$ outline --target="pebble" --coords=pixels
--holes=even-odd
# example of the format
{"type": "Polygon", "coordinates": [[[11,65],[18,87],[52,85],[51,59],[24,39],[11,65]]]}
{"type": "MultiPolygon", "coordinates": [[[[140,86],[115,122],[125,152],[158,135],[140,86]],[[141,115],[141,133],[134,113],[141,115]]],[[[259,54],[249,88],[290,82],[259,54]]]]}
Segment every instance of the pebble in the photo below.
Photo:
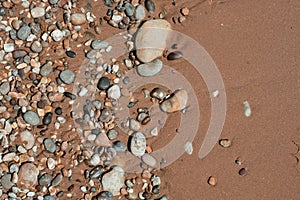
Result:
{"type": "Polygon", "coordinates": [[[31,45],[30,49],[34,52],[36,53],[40,53],[43,49],[43,47],[41,43],[39,41],[35,40],[31,45]]]}
{"type": "Polygon", "coordinates": [[[31,187],[35,185],[36,185],[39,172],[38,168],[32,163],[24,163],[26,164],[22,164],[18,173],[19,181],[20,183],[25,185],[27,187],[31,187]]]}
{"type": "Polygon", "coordinates": [[[212,186],[215,186],[217,183],[217,181],[215,177],[211,176],[208,178],[208,184],[212,186]]]}
{"type": "Polygon", "coordinates": [[[91,157],[90,162],[91,164],[95,166],[99,164],[101,160],[100,161],[100,156],[97,154],[95,154],[91,157]]]}
{"type": "Polygon", "coordinates": [[[85,23],[86,23],[86,16],[84,14],[80,13],[74,13],[70,15],[72,16],[71,17],[70,20],[72,24],[73,25],[78,26],[76,25],[81,25],[85,23]]]}
{"type": "Polygon", "coordinates": [[[93,40],[91,44],[91,48],[97,50],[107,48],[109,44],[107,43],[109,42],[97,40],[93,40]]]}
{"type": "Polygon", "coordinates": [[[117,130],[113,129],[112,129],[108,131],[107,135],[110,140],[113,140],[117,138],[119,134],[119,132],[117,130]]]}
{"type": "Polygon", "coordinates": [[[2,84],[1,82],[0,89],[0,93],[3,95],[5,95],[9,93],[10,89],[10,83],[8,82],[3,82],[2,84]]]}
{"type": "Polygon", "coordinates": [[[31,111],[27,111],[23,116],[24,121],[29,124],[32,125],[36,126],[37,125],[40,123],[40,119],[39,117],[35,112],[31,111]]]}
{"type": "Polygon", "coordinates": [[[108,98],[115,99],[113,100],[118,100],[121,96],[121,91],[119,86],[117,85],[113,85],[108,89],[107,94],[108,98]]]}
{"type": "Polygon", "coordinates": [[[106,109],[103,109],[101,113],[100,118],[99,118],[101,122],[105,122],[106,123],[111,120],[112,116],[112,111],[108,108],[104,108],[106,109]]]}
{"type": "Polygon", "coordinates": [[[4,163],[5,162],[9,162],[13,160],[16,156],[16,153],[15,152],[12,152],[5,154],[2,159],[4,163]]]}
{"type": "Polygon", "coordinates": [[[48,169],[52,170],[53,169],[54,169],[56,165],[56,161],[52,158],[51,157],[47,159],[47,165],[48,169]]]}
{"type": "Polygon", "coordinates": [[[189,9],[186,7],[185,7],[180,10],[180,11],[183,16],[185,16],[189,15],[189,9]]]}
{"type": "Polygon", "coordinates": [[[52,37],[54,41],[58,42],[62,40],[63,38],[63,32],[60,30],[57,29],[55,30],[51,33],[51,37],[52,37]]]}
{"type": "Polygon", "coordinates": [[[127,149],[126,145],[124,145],[126,144],[120,141],[117,141],[113,143],[113,148],[118,152],[125,152],[127,149]]]}
{"type": "Polygon", "coordinates": [[[186,107],[188,98],[188,94],[186,90],[181,89],[176,91],[175,91],[173,95],[169,98],[163,101],[160,105],[160,107],[162,111],[170,113],[178,111],[183,109],[186,107]]]}
{"type": "Polygon", "coordinates": [[[59,0],[49,0],[49,3],[52,5],[57,4],[59,0]]]}
{"type": "Polygon", "coordinates": [[[123,187],[124,183],[124,178],[125,174],[124,170],[120,167],[119,166],[115,166],[111,171],[103,175],[101,183],[102,181],[103,190],[111,192],[114,195],[112,196],[116,196],[120,194],[120,189],[123,187]]]}
{"type": "Polygon", "coordinates": [[[29,36],[31,32],[31,30],[29,26],[25,25],[26,26],[22,26],[17,32],[17,37],[22,40],[26,40],[29,36]]]}
{"type": "Polygon", "coordinates": [[[100,177],[105,170],[104,169],[102,166],[97,166],[91,170],[89,174],[89,177],[92,179],[100,177]]]}
{"type": "Polygon", "coordinates": [[[184,146],[185,151],[188,155],[192,155],[193,151],[193,147],[192,142],[186,142],[186,144],[184,146]]]}
{"type": "Polygon", "coordinates": [[[63,83],[64,82],[66,84],[70,84],[74,81],[75,77],[74,73],[72,72],[74,71],[69,70],[66,70],[62,71],[59,75],[59,76],[63,83]]]}
{"type": "Polygon", "coordinates": [[[145,0],[145,6],[148,12],[153,13],[155,12],[155,5],[153,1],[151,0],[145,0]]]}
{"type": "Polygon", "coordinates": [[[39,73],[40,73],[40,75],[44,76],[48,76],[53,70],[53,65],[51,61],[49,61],[43,65],[42,66],[39,73]]]}
{"type": "Polygon", "coordinates": [[[140,123],[136,120],[131,118],[129,122],[129,126],[131,130],[136,131],[138,131],[141,127],[140,123]]]}
{"type": "Polygon", "coordinates": [[[178,51],[174,51],[174,52],[169,53],[167,57],[168,60],[176,60],[182,58],[183,56],[182,52],[178,51]]]}
{"type": "Polygon", "coordinates": [[[59,185],[61,182],[63,177],[61,173],[60,173],[58,174],[57,174],[53,180],[52,179],[51,186],[53,186],[54,187],[59,185]]]}
{"type": "Polygon", "coordinates": [[[32,148],[34,146],[35,140],[35,139],[32,133],[27,130],[26,130],[22,132],[21,131],[20,137],[24,147],[28,150],[32,148]]]}
{"type": "Polygon", "coordinates": [[[103,0],[105,6],[109,7],[113,7],[113,5],[114,5],[112,0],[103,0]]]}
{"type": "Polygon", "coordinates": [[[150,92],[150,96],[159,100],[163,100],[167,95],[167,93],[164,89],[160,88],[155,88],[150,92]]]}
{"type": "Polygon", "coordinates": [[[110,80],[106,77],[101,77],[98,82],[97,84],[97,88],[100,90],[105,90],[109,88],[110,86],[110,80]]]}
{"type": "Polygon", "coordinates": [[[227,148],[231,146],[231,141],[228,139],[223,139],[219,140],[219,145],[225,148],[227,148]]]}
{"type": "Polygon", "coordinates": [[[166,42],[171,25],[168,21],[161,19],[157,19],[153,20],[150,20],[145,22],[138,31],[135,38],[136,52],[138,59],[143,62],[146,63],[150,62],[158,57],[162,56],[163,52],[166,47],[166,42]]]}
{"type": "Polygon", "coordinates": [[[134,12],[134,7],[131,3],[127,3],[124,5],[125,11],[125,13],[128,17],[133,16],[134,12]]]}
{"type": "Polygon", "coordinates": [[[241,168],[238,173],[240,174],[238,175],[242,175],[241,176],[246,174],[247,172],[248,171],[244,168],[241,168]]]}
{"type": "Polygon", "coordinates": [[[41,7],[36,7],[32,9],[31,10],[31,14],[33,18],[39,18],[44,16],[45,14],[45,9],[41,7]]]}
{"type": "Polygon", "coordinates": [[[48,125],[52,122],[52,118],[53,114],[52,112],[47,112],[44,117],[43,119],[43,123],[44,125],[48,125]]]}
{"type": "Polygon", "coordinates": [[[0,6],[0,16],[4,16],[7,12],[7,9],[4,7],[0,6]]]}
{"type": "Polygon", "coordinates": [[[145,153],[142,157],[142,161],[146,164],[151,167],[155,167],[157,166],[157,162],[155,158],[149,154],[147,153],[145,153]]]}
{"type": "Polygon", "coordinates": [[[50,185],[52,178],[52,176],[50,174],[46,173],[42,175],[41,175],[38,180],[39,184],[39,185],[43,186],[47,186],[50,185]]]}
{"type": "Polygon", "coordinates": [[[86,95],[88,93],[88,89],[84,87],[82,87],[79,92],[78,95],[78,96],[82,97],[86,95]]]}
{"type": "Polygon", "coordinates": [[[251,110],[250,105],[248,101],[245,101],[243,102],[244,106],[244,114],[246,117],[250,117],[251,115],[251,110]]]}
{"type": "Polygon", "coordinates": [[[146,17],[146,13],[145,8],[141,5],[140,5],[136,8],[135,17],[137,20],[142,20],[146,17]]]}
{"type": "Polygon", "coordinates": [[[11,182],[12,175],[10,174],[5,174],[1,177],[0,182],[0,183],[4,189],[10,189],[14,184],[15,183],[11,182]]]}
{"type": "Polygon", "coordinates": [[[146,146],[146,139],[143,133],[139,132],[135,132],[130,136],[129,141],[130,145],[129,145],[131,153],[136,156],[143,156],[145,154],[146,146]]]}
{"type": "Polygon", "coordinates": [[[45,148],[48,152],[53,153],[56,151],[56,145],[54,140],[48,138],[46,139],[45,139],[43,143],[44,143],[45,148]]]}
{"type": "Polygon", "coordinates": [[[23,58],[26,54],[27,56],[27,52],[24,50],[17,50],[13,52],[13,58],[15,59],[19,58],[23,58]]]}
{"type": "Polygon", "coordinates": [[[10,53],[8,52],[13,52],[14,50],[14,44],[12,43],[6,43],[8,44],[4,44],[4,51],[10,53]]]}
{"type": "Polygon", "coordinates": [[[137,73],[141,76],[148,77],[153,76],[159,73],[161,70],[163,66],[163,64],[161,60],[157,59],[155,60],[151,63],[147,63],[139,65],[136,67],[137,73]]]}

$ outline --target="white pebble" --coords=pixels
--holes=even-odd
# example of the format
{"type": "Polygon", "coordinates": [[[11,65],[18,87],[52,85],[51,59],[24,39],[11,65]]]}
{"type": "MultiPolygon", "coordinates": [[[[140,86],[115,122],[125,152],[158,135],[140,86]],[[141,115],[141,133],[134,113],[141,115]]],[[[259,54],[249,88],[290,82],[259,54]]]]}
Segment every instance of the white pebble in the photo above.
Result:
{"type": "Polygon", "coordinates": [[[251,109],[248,101],[244,101],[243,105],[244,103],[244,113],[246,117],[250,117],[251,113],[251,109]]]}
{"type": "Polygon", "coordinates": [[[185,150],[187,154],[191,155],[193,153],[193,149],[192,142],[187,142],[184,147],[185,150]]]}

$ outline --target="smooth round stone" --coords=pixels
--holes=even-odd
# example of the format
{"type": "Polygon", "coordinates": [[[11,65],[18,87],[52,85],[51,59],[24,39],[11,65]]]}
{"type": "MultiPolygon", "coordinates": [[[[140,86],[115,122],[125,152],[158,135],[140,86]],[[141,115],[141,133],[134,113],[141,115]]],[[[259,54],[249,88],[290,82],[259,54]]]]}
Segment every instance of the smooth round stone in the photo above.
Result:
{"type": "Polygon", "coordinates": [[[9,189],[15,184],[11,182],[12,177],[11,174],[5,174],[1,177],[0,182],[0,183],[4,189],[9,189]]]}
{"type": "Polygon", "coordinates": [[[47,160],[47,164],[46,162],[48,169],[50,169],[51,170],[55,168],[56,164],[56,162],[53,158],[49,157],[47,160]]]}
{"type": "Polygon", "coordinates": [[[104,108],[106,109],[103,109],[101,113],[100,118],[99,118],[101,122],[105,122],[106,123],[111,120],[112,116],[112,111],[108,108],[104,108]]]}
{"type": "Polygon", "coordinates": [[[63,83],[64,82],[66,84],[70,84],[74,81],[75,77],[74,73],[72,72],[74,71],[69,70],[65,70],[61,72],[59,76],[63,83]]]}
{"type": "Polygon", "coordinates": [[[141,5],[140,5],[136,8],[135,17],[137,20],[141,20],[145,18],[146,17],[146,13],[145,8],[141,5]]]}
{"type": "Polygon", "coordinates": [[[58,107],[55,109],[55,114],[60,115],[62,114],[62,108],[58,107]]]}
{"type": "Polygon", "coordinates": [[[93,40],[91,44],[91,48],[96,50],[103,49],[107,47],[108,47],[109,43],[107,41],[93,40]]]}
{"type": "Polygon", "coordinates": [[[38,178],[39,185],[43,186],[47,186],[51,183],[52,177],[50,174],[44,173],[46,174],[41,175],[39,179],[38,178]]]}
{"type": "Polygon", "coordinates": [[[60,173],[58,174],[57,174],[53,180],[52,179],[51,185],[55,187],[56,186],[58,186],[61,182],[63,177],[61,173],[60,173]]]}
{"type": "Polygon", "coordinates": [[[91,157],[90,162],[93,166],[94,164],[94,166],[99,164],[101,160],[100,161],[100,156],[97,154],[95,154],[91,157]]]}
{"type": "Polygon", "coordinates": [[[40,24],[35,23],[31,23],[30,25],[31,31],[34,35],[38,35],[41,31],[41,29],[40,24]]]}
{"type": "Polygon", "coordinates": [[[121,94],[120,87],[118,85],[114,85],[112,86],[108,89],[107,94],[108,98],[115,99],[113,100],[118,100],[120,98],[121,94]]]}
{"type": "Polygon", "coordinates": [[[43,65],[42,66],[40,70],[40,75],[44,76],[48,76],[53,70],[53,66],[52,62],[49,61],[43,65]]]}
{"type": "Polygon", "coordinates": [[[138,74],[141,76],[148,77],[153,76],[159,73],[161,70],[163,66],[163,64],[161,60],[157,59],[151,63],[147,63],[139,65],[136,69],[138,74]]]}
{"type": "Polygon", "coordinates": [[[18,173],[19,182],[27,187],[31,187],[35,185],[36,185],[39,172],[38,168],[32,163],[26,163],[22,165],[21,165],[20,169],[18,173]]]}
{"type": "Polygon", "coordinates": [[[167,95],[167,93],[164,89],[160,88],[154,88],[151,92],[151,94],[150,92],[151,97],[155,98],[159,100],[163,100],[167,95]]]}
{"type": "Polygon", "coordinates": [[[24,121],[27,123],[31,125],[35,125],[34,126],[39,124],[40,123],[40,119],[39,117],[35,112],[31,111],[27,111],[23,116],[24,121]]]}
{"type": "Polygon", "coordinates": [[[71,58],[75,58],[76,57],[76,53],[72,51],[66,51],[66,55],[71,58]]]}
{"type": "Polygon", "coordinates": [[[38,41],[36,41],[38,40],[34,41],[31,45],[30,49],[34,52],[36,53],[40,53],[43,49],[43,48],[42,44],[38,41]]]}
{"type": "Polygon", "coordinates": [[[70,20],[72,24],[73,25],[78,26],[76,25],[81,25],[85,23],[86,23],[86,16],[84,14],[80,13],[74,13],[70,15],[72,16],[71,17],[70,20]]]}
{"type": "Polygon", "coordinates": [[[149,154],[147,153],[145,153],[142,157],[142,161],[146,164],[151,167],[155,167],[157,166],[157,162],[155,158],[149,154]]]}
{"type": "Polygon", "coordinates": [[[131,118],[129,122],[129,126],[131,130],[136,131],[138,131],[141,127],[140,123],[136,120],[131,118]]]}
{"type": "Polygon", "coordinates": [[[125,152],[127,148],[125,144],[124,143],[120,141],[117,141],[113,143],[113,148],[118,152],[125,152]]]}
{"type": "Polygon", "coordinates": [[[110,140],[113,140],[117,138],[119,134],[119,132],[117,130],[113,129],[112,129],[108,131],[107,135],[110,140]]]}
{"type": "Polygon", "coordinates": [[[9,93],[10,89],[10,83],[8,82],[3,82],[2,84],[1,82],[0,89],[0,93],[3,95],[5,95],[9,93]]]}
{"type": "Polygon", "coordinates": [[[188,99],[188,95],[187,91],[180,89],[182,90],[179,90],[175,91],[173,95],[169,98],[163,101],[160,105],[161,110],[165,112],[170,113],[174,112],[179,111],[185,108],[187,104],[188,99]]]}
{"type": "Polygon", "coordinates": [[[124,5],[125,11],[125,13],[128,17],[133,16],[134,12],[134,7],[131,3],[127,3],[124,5]]]}
{"type": "Polygon", "coordinates": [[[143,133],[139,132],[135,132],[130,136],[129,141],[130,145],[130,150],[133,155],[138,156],[143,156],[145,154],[146,146],[146,139],[143,133]]]}
{"type": "Polygon", "coordinates": [[[102,179],[101,183],[102,181],[103,190],[111,192],[114,195],[112,196],[116,196],[120,194],[120,189],[123,187],[124,183],[124,178],[125,174],[124,170],[120,167],[119,166],[115,166],[111,171],[103,175],[102,179]]]}
{"type": "Polygon", "coordinates": [[[58,30],[54,30],[51,34],[51,38],[52,36],[53,40],[57,42],[62,40],[63,38],[63,32],[62,31],[57,29],[58,30]]]}
{"type": "Polygon", "coordinates": [[[51,123],[53,114],[51,113],[53,112],[47,112],[44,117],[43,120],[43,124],[45,125],[49,125],[51,123]]]}
{"type": "Polygon", "coordinates": [[[144,23],[138,31],[135,38],[136,53],[139,60],[145,63],[148,63],[152,61],[158,57],[162,56],[163,52],[166,47],[166,43],[169,32],[171,30],[171,26],[169,22],[165,20],[161,19],[156,19],[154,20],[149,20],[144,23]]]}
{"type": "Polygon", "coordinates": [[[44,140],[44,144],[45,148],[48,152],[53,153],[56,151],[56,145],[54,140],[48,138],[44,140]]]}
{"type": "Polygon", "coordinates": [[[17,32],[17,37],[22,40],[26,40],[29,36],[31,32],[31,30],[29,26],[25,25],[26,26],[22,26],[17,32]]]}
{"type": "Polygon", "coordinates": [[[105,90],[110,87],[110,80],[106,77],[101,77],[98,82],[97,84],[97,88],[100,90],[105,90]]]}
{"type": "Polygon", "coordinates": [[[39,18],[44,16],[45,14],[45,9],[41,7],[36,7],[32,9],[31,10],[31,14],[33,18],[39,18]]]}
{"type": "Polygon", "coordinates": [[[4,44],[4,51],[7,52],[13,52],[14,50],[14,44],[10,43],[12,44],[4,44]]]}
{"type": "Polygon", "coordinates": [[[153,1],[154,0],[145,0],[145,6],[148,12],[153,13],[155,12],[155,5],[153,1]]]}
{"type": "Polygon", "coordinates": [[[32,133],[27,130],[26,130],[22,132],[21,131],[20,137],[24,147],[28,150],[32,148],[34,146],[35,140],[35,139],[32,133]]]}
{"type": "Polygon", "coordinates": [[[15,164],[11,164],[9,168],[9,172],[12,173],[16,172],[17,174],[19,170],[19,167],[15,164]]]}

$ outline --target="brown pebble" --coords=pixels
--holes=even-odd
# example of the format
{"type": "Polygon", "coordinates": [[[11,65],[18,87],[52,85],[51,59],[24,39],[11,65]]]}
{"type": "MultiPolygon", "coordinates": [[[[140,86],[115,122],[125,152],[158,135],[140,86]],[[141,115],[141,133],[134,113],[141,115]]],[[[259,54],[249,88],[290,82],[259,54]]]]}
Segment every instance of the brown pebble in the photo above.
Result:
{"type": "Polygon", "coordinates": [[[185,7],[180,10],[182,11],[180,11],[183,16],[187,16],[189,13],[189,9],[186,7],[185,7]]]}
{"type": "Polygon", "coordinates": [[[238,173],[240,174],[238,175],[242,175],[241,176],[246,174],[247,172],[248,171],[244,168],[241,168],[238,173]]]}
{"type": "Polygon", "coordinates": [[[215,186],[217,183],[217,181],[215,177],[211,176],[208,178],[208,184],[212,186],[215,186]]]}

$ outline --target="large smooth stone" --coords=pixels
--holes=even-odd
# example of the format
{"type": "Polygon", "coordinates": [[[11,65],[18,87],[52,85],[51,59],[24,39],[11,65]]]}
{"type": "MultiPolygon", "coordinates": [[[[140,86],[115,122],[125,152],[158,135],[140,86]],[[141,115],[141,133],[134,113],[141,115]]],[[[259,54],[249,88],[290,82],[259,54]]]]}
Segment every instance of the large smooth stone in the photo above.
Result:
{"type": "Polygon", "coordinates": [[[124,183],[124,178],[125,174],[124,170],[120,167],[119,166],[115,166],[111,171],[103,175],[102,182],[103,190],[111,192],[114,196],[116,196],[120,194],[120,189],[123,187],[124,183]]]}
{"type": "Polygon", "coordinates": [[[143,156],[145,154],[146,146],[146,139],[143,133],[139,132],[135,132],[130,136],[129,140],[130,144],[130,150],[133,155],[138,156],[143,156]]]}
{"type": "Polygon", "coordinates": [[[158,57],[162,56],[163,52],[166,47],[166,42],[168,35],[169,31],[171,30],[171,26],[169,22],[165,20],[161,19],[154,19],[156,20],[151,20],[147,21],[142,25],[141,29],[138,30],[135,41],[136,50],[138,59],[143,62],[145,63],[150,62],[158,57]]]}
{"type": "Polygon", "coordinates": [[[178,111],[183,109],[186,107],[188,98],[188,94],[187,91],[183,90],[176,90],[173,95],[169,98],[163,101],[160,105],[161,110],[165,112],[170,113],[178,111]]]}
{"type": "Polygon", "coordinates": [[[153,76],[159,73],[161,70],[163,66],[163,64],[161,60],[157,59],[151,63],[147,63],[139,65],[136,69],[138,74],[141,76],[148,77],[153,76]]]}
{"type": "Polygon", "coordinates": [[[38,174],[39,176],[39,171],[37,167],[32,163],[26,163],[21,166],[19,171],[18,174],[19,179],[19,183],[25,186],[25,187],[29,187],[34,186],[37,184],[38,174]]]}

